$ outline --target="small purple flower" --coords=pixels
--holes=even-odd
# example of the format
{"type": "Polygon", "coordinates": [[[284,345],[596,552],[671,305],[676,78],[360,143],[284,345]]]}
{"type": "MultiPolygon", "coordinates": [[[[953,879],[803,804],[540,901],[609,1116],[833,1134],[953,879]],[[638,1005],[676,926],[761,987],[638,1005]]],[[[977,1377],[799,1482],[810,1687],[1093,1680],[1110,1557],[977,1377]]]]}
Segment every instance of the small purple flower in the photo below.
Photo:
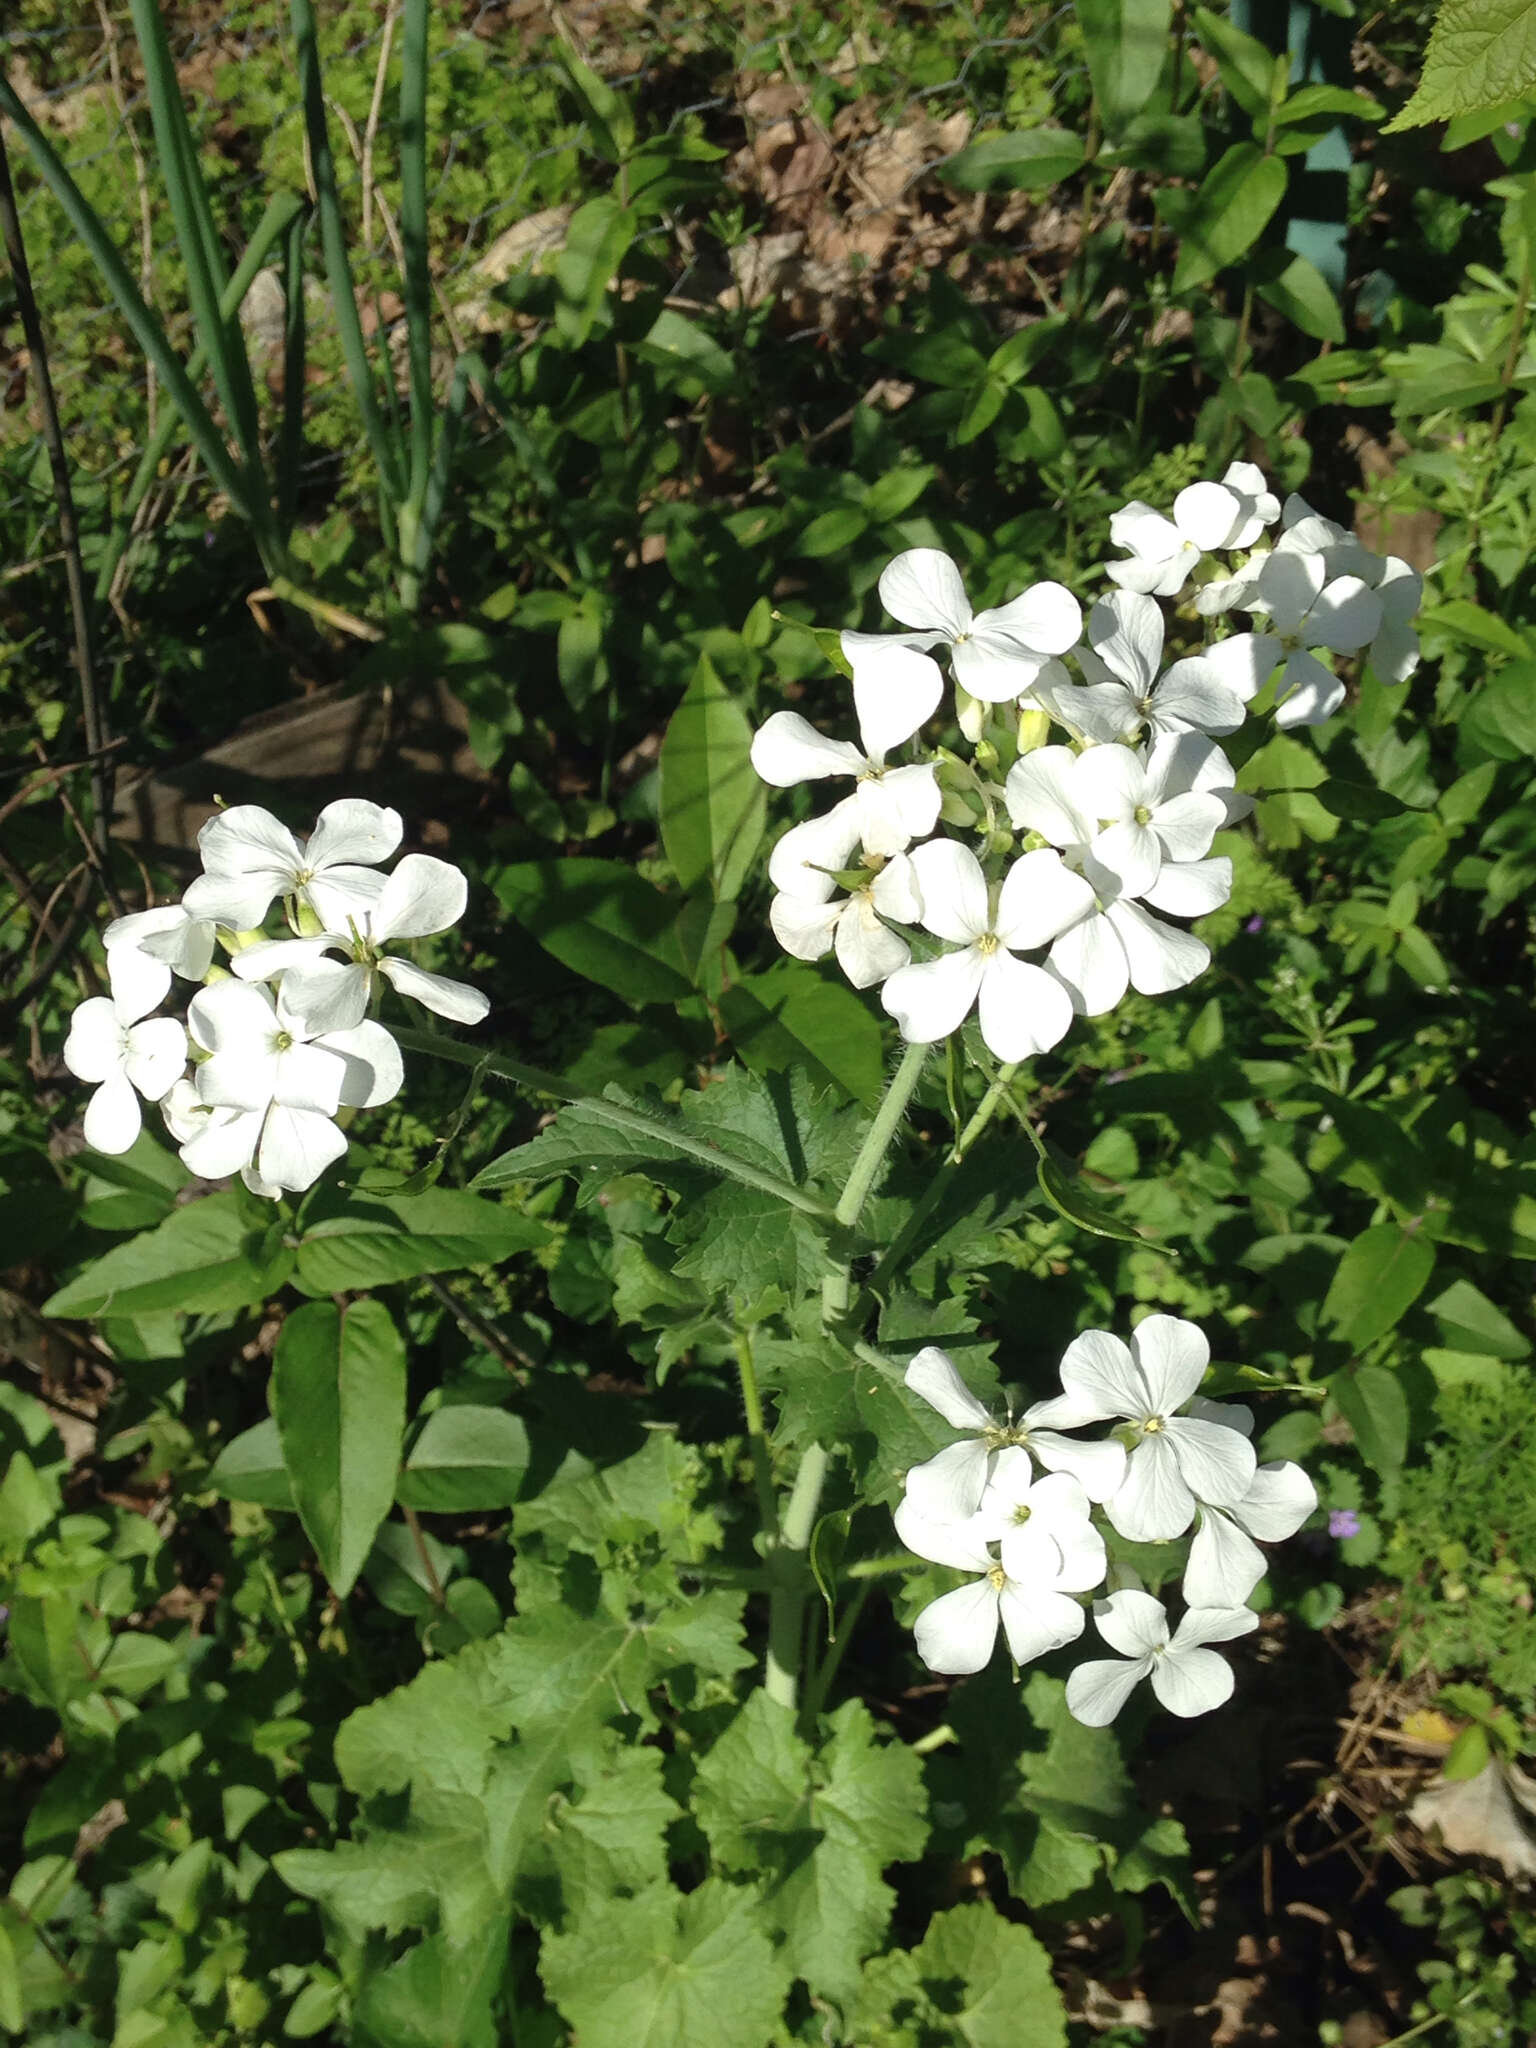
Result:
{"type": "Polygon", "coordinates": [[[1246,933],[1252,935],[1256,934],[1263,930],[1265,923],[1264,917],[1260,914],[1254,913],[1245,923],[1243,928],[1246,933]]]}
{"type": "Polygon", "coordinates": [[[1360,1525],[1358,1513],[1350,1508],[1331,1509],[1329,1516],[1328,1529],[1329,1536],[1337,1540],[1352,1538],[1360,1534],[1360,1525]]]}

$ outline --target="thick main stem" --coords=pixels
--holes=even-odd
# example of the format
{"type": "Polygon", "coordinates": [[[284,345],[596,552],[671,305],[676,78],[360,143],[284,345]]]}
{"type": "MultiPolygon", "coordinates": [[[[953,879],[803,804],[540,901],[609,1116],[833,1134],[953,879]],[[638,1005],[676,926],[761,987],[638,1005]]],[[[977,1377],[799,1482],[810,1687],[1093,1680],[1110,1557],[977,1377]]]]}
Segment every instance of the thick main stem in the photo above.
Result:
{"type": "Polygon", "coordinates": [[[814,1444],[805,1449],[770,1562],[773,1577],[764,1686],[769,1698],[792,1710],[796,1706],[808,1572],[807,1554],[830,1458],[824,1447],[814,1444]]]}
{"type": "MultiPolygon", "coordinates": [[[[883,1166],[891,1142],[915,1091],[930,1048],[927,1044],[913,1044],[906,1049],[852,1167],[834,1212],[834,1221],[847,1230],[855,1224],[883,1166]]],[[[842,1258],[823,1282],[823,1319],[830,1325],[847,1313],[851,1294],[849,1264],[842,1258]]]]}

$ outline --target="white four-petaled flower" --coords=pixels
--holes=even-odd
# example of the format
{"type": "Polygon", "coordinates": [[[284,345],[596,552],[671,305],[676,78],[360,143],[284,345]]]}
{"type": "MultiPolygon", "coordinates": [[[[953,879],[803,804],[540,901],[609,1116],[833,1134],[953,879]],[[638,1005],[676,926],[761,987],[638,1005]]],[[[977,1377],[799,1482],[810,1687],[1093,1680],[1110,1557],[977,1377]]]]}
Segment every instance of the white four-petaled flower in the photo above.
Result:
{"type": "Polygon", "coordinates": [[[86,1143],[106,1155],[125,1152],[133,1145],[141,1129],[140,1097],[156,1103],[169,1091],[186,1067],[187,1041],[183,1026],[175,1019],[146,1017],[158,995],[145,1000],[144,977],[131,968],[124,979],[121,949],[107,956],[113,995],[87,999],[74,1010],[63,1053],[65,1064],[77,1078],[97,1084],[82,1118],[86,1143]]]}
{"type": "Polygon", "coordinates": [[[1082,609],[1063,585],[1049,580],[1033,585],[1003,606],[973,612],[958,568],[950,556],[934,548],[914,548],[895,557],[881,575],[878,592],[887,610],[912,632],[899,635],[844,633],[841,644],[852,661],[864,650],[895,645],[919,649],[947,643],[955,682],[970,695],[986,703],[1007,702],[1029,692],[1043,675],[1056,673],[1058,657],[1076,645],[1082,629],[1082,609]]]}
{"type": "Polygon", "coordinates": [[[954,1427],[976,1433],[908,1471],[905,1484],[906,1495],[927,1518],[943,1522],[963,1521],[978,1510],[996,1456],[1015,1447],[1034,1457],[1047,1471],[1065,1471],[1079,1482],[1090,1501],[1108,1500],[1124,1480],[1125,1448],[1111,1439],[1085,1442],[1011,1418],[1000,1423],[966,1385],[949,1356],[938,1346],[926,1346],[912,1357],[904,1376],[905,1384],[954,1427]]]}
{"type": "Polygon", "coordinates": [[[363,799],[340,799],[321,810],[314,834],[304,844],[268,810],[253,804],[231,807],[208,820],[198,834],[205,872],[188,887],[183,900],[188,913],[237,931],[257,928],[276,897],[290,897],[313,910],[326,930],[340,929],[375,902],[384,884],[375,865],[393,855],[404,829],[398,812],[363,799]]]}
{"type": "Polygon", "coordinates": [[[781,945],[796,958],[815,961],[834,948],[840,966],[854,987],[867,988],[885,979],[910,960],[910,947],[884,920],[906,925],[917,923],[922,908],[911,863],[906,855],[865,854],[861,848],[858,806],[849,798],[824,815],[792,828],[775,846],[769,862],[769,876],[777,892],[770,906],[770,924],[781,945]],[[840,896],[838,875],[861,870],[867,878],[840,896]]]}
{"type": "Polygon", "coordinates": [[[1216,550],[1240,550],[1250,547],[1265,527],[1280,517],[1281,507],[1254,464],[1232,463],[1220,483],[1200,481],[1178,492],[1170,517],[1138,499],[1111,517],[1110,532],[1113,543],[1131,551],[1129,560],[1108,565],[1108,575],[1125,590],[1163,597],[1177,596],[1205,553],[1216,550]]]}
{"type": "Polygon", "coordinates": [[[1190,1608],[1171,1635],[1164,1605],[1146,1592],[1127,1588],[1094,1604],[1094,1620],[1101,1636],[1120,1657],[1081,1664],[1067,1677],[1066,1702],[1074,1717],[1088,1726],[1105,1726],[1114,1720],[1141,1678],[1149,1676],[1155,1696],[1170,1712],[1187,1719],[1222,1705],[1235,1688],[1231,1666],[1205,1645],[1235,1639],[1258,1627],[1258,1615],[1243,1607],[1190,1608]]]}

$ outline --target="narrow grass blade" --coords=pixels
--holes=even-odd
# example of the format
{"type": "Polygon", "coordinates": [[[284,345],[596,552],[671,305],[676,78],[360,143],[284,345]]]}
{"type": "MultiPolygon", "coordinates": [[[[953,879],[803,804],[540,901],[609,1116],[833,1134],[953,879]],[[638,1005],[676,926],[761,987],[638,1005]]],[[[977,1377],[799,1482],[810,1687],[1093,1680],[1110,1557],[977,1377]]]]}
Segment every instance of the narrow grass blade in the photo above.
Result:
{"type": "MultiPolygon", "coordinates": [[[[219,301],[221,315],[234,317],[277,240],[286,233],[301,233],[307,209],[304,201],[297,193],[281,192],[272,197],[235,272],[219,301]]],[[[176,432],[179,414],[168,407],[163,413],[155,433],[145,448],[131,482],[117,526],[110,538],[94,591],[95,600],[104,602],[130,540],[132,521],[158,472],[176,432]]],[[[200,343],[187,362],[187,377],[195,381],[206,367],[206,354],[200,343]]]]}
{"type": "Polygon", "coordinates": [[[227,283],[195,150],[157,0],[129,0],[144,66],[151,116],[187,279],[192,311],[222,405],[247,472],[248,515],[270,570],[281,568],[280,550],[274,556],[275,536],[261,450],[260,426],[248,356],[238,323],[226,321],[218,310],[221,286],[227,283]]]}
{"type": "Polygon", "coordinates": [[[307,329],[303,251],[310,216],[307,208],[288,222],[284,253],[285,303],[283,414],[276,459],[276,501],[279,526],[285,545],[291,533],[296,512],[299,468],[302,457],[304,412],[306,403],[307,329]]]}
{"type": "Polygon", "coordinates": [[[325,110],[313,0],[290,0],[290,13],[329,290],[348,375],[378,469],[382,498],[394,509],[406,501],[406,475],[401,446],[390,433],[382,413],[359,318],[325,110]]]}
{"type": "Polygon", "coordinates": [[[431,286],[429,266],[426,173],[427,68],[430,0],[404,0],[399,111],[399,142],[401,177],[400,228],[404,254],[403,295],[407,322],[410,405],[410,502],[419,515],[424,507],[432,464],[434,416],[431,370],[431,286]]]}
{"type": "Polygon", "coordinates": [[[82,245],[90,254],[146,357],[151,361],[166,393],[183,418],[205,466],[237,515],[253,525],[247,478],[233,460],[223,438],[165,334],[164,328],[145,302],[111,238],[64,165],[1,71],[0,109],[24,139],[37,170],[53,192],[82,245]]]}

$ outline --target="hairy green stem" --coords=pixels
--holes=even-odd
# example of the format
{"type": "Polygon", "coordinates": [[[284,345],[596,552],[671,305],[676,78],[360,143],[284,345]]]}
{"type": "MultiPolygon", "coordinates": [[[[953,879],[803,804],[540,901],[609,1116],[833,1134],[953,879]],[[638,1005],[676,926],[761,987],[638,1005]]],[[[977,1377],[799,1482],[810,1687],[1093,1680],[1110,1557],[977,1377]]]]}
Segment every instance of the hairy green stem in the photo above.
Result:
{"type": "Polygon", "coordinates": [[[746,1418],[748,1445],[764,1538],[768,1544],[776,1543],[780,1533],[763,1408],[756,1374],[750,1333],[743,1328],[737,1332],[735,1351],[739,1379],[746,1418]]]}
{"type": "Polygon", "coordinates": [[[808,1586],[807,1554],[830,1458],[824,1447],[812,1443],[806,1450],[781,1522],[778,1541],[773,1552],[773,1589],[770,1596],[769,1636],[764,1685],[769,1698],[792,1710],[796,1707],[802,1643],[802,1626],[808,1586]]]}
{"type": "MultiPolygon", "coordinates": [[[[834,1211],[834,1222],[846,1229],[857,1223],[865,1202],[878,1177],[895,1133],[916,1089],[930,1048],[926,1045],[908,1045],[850,1171],[846,1185],[834,1211]]],[[[823,1282],[823,1314],[825,1322],[834,1323],[847,1313],[852,1295],[848,1261],[842,1258],[823,1282]]]]}

